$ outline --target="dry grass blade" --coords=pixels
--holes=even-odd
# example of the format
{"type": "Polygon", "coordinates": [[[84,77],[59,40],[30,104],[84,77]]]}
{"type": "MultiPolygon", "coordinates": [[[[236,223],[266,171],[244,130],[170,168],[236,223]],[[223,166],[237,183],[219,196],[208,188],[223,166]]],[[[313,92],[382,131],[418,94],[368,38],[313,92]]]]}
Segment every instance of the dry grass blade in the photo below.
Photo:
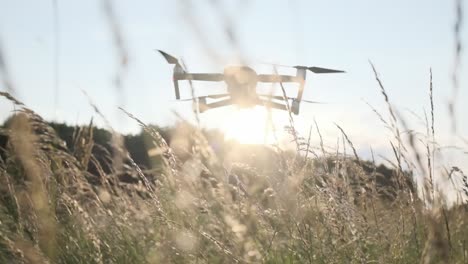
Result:
{"type": "Polygon", "coordinates": [[[7,92],[1,92],[0,90],[0,96],[2,96],[14,103],[16,105],[20,106],[24,106],[24,104],[20,101],[18,100],[9,93],[7,92]]]}
{"type": "Polygon", "coordinates": [[[120,105],[124,105],[123,87],[123,83],[122,79],[127,69],[128,61],[128,53],[123,36],[121,28],[118,22],[119,20],[115,13],[114,6],[114,2],[110,0],[102,0],[104,10],[105,14],[110,26],[113,38],[113,42],[117,49],[119,61],[119,67],[115,77],[115,85],[117,89],[117,92],[120,98],[120,105]]]}
{"type": "MultiPolygon", "coordinates": [[[[195,88],[193,81],[190,78],[188,81],[189,83],[192,101],[193,106],[199,106],[198,102],[198,98],[196,97],[195,88]]],[[[199,107],[196,108],[198,109],[193,109],[193,111],[195,115],[196,121],[198,126],[200,126],[199,107]]],[[[181,63],[183,67],[186,72],[190,72],[187,67],[183,59],[181,59],[181,63]]]]}
{"type": "MultiPolygon", "coordinates": [[[[172,173],[176,173],[175,168],[176,170],[177,164],[177,160],[171,149],[166,142],[159,132],[158,132],[154,129],[148,126],[143,122],[132,114],[128,112],[124,109],[120,107],[119,108],[119,109],[132,119],[136,121],[146,132],[150,134],[153,139],[154,148],[155,147],[160,147],[162,148],[165,155],[165,158],[167,158],[169,162],[169,165],[172,169],[172,173]]],[[[166,159],[163,160],[166,161],[166,159]]]]}
{"type": "Polygon", "coordinates": [[[223,59],[210,42],[209,32],[208,32],[202,28],[200,21],[193,12],[195,8],[192,1],[183,0],[179,0],[178,3],[180,7],[179,9],[181,12],[181,17],[185,20],[187,24],[195,34],[205,52],[214,62],[219,63],[223,61],[223,59]]]}
{"type": "Polygon", "coordinates": [[[9,70],[8,69],[6,59],[4,56],[1,38],[0,39],[0,76],[1,74],[3,80],[3,84],[5,87],[7,92],[12,93],[16,92],[15,91],[14,86],[10,78],[9,70]]]}
{"type": "MultiPolygon", "coordinates": [[[[294,119],[292,115],[292,112],[289,103],[287,94],[282,82],[279,82],[284,100],[284,101],[288,114],[290,126],[289,129],[290,134],[293,136],[294,143],[295,142],[297,154],[298,153],[300,152],[300,146],[298,136],[298,134],[295,128],[294,119]]],[[[278,75],[278,72],[276,66],[273,67],[274,71],[274,75],[278,75]]]]}
{"type": "Polygon", "coordinates": [[[82,90],[82,92],[86,97],[88,100],[88,102],[95,112],[97,114],[98,114],[105,123],[108,128],[114,132],[114,131],[110,123],[103,113],[100,110],[89,95],[85,90],[82,90]]]}
{"type": "Polygon", "coordinates": [[[407,151],[405,147],[402,143],[401,133],[399,128],[398,125],[398,120],[394,109],[393,108],[388,95],[385,89],[376,69],[372,62],[369,61],[373,70],[374,76],[379,85],[380,89],[381,92],[384,98],[384,100],[387,105],[388,111],[390,115],[391,119],[391,126],[394,131],[396,140],[398,141],[398,145],[399,155],[402,151],[400,149],[400,147],[403,151],[407,151]]]}
{"type": "Polygon", "coordinates": [[[53,0],[53,6],[54,28],[54,110],[56,113],[58,109],[59,97],[59,71],[60,69],[59,64],[60,46],[59,25],[58,2],[57,0],[53,0]]]}
{"type": "Polygon", "coordinates": [[[401,163],[401,159],[400,155],[399,155],[397,150],[393,143],[393,142],[390,141],[390,144],[392,148],[393,152],[394,155],[397,161],[397,163],[398,167],[397,167],[399,174],[403,172],[403,171],[401,163]]]}
{"type": "Polygon", "coordinates": [[[138,175],[143,182],[146,189],[147,189],[150,196],[155,203],[157,210],[158,214],[159,213],[163,220],[164,220],[168,219],[164,211],[161,203],[157,196],[153,187],[141,169],[135,162],[128,153],[126,157],[129,160],[132,166],[137,172],[138,175]]]}
{"type": "Polygon", "coordinates": [[[314,119],[314,123],[317,130],[318,135],[319,135],[320,142],[320,146],[322,151],[322,153],[325,157],[326,153],[324,146],[323,138],[318,125],[315,118],[314,119]]]}
{"type": "Polygon", "coordinates": [[[460,67],[462,56],[462,39],[461,35],[462,31],[463,15],[463,0],[456,0],[456,4],[455,8],[456,14],[454,27],[455,49],[455,55],[452,76],[453,89],[452,90],[452,97],[450,101],[448,106],[452,124],[452,130],[455,135],[457,129],[456,118],[456,104],[459,91],[459,77],[460,67]]]}
{"type": "Polygon", "coordinates": [[[381,90],[381,92],[388,107],[388,110],[392,119],[392,125],[395,126],[396,126],[397,121],[396,116],[390,103],[389,98],[381,80],[375,67],[373,63],[369,61],[373,70],[375,78],[378,83],[381,90]]]}
{"type": "Polygon", "coordinates": [[[435,127],[434,122],[435,124],[434,115],[435,117],[434,110],[433,91],[433,76],[432,69],[430,69],[430,83],[429,92],[431,112],[431,125],[432,139],[434,143],[435,141],[435,127]]]}
{"type": "Polygon", "coordinates": [[[356,150],[353,144],[345,132],[339,125],[335,123],[335,125],[341,132],[345,138],[348,143],[351,147],[353,151],[353,153],[355,157],[357,162],[361,165],[361,162],[359,158],[356,150]]]}
{"type": "Polygon", "coordinates": [[[378,111],[369,103],[365,101],[365,102],[372,110],[378,117],[383,124],[384,124],[386,128],[391,129],[391,127],[388,123],[378,111]]]}

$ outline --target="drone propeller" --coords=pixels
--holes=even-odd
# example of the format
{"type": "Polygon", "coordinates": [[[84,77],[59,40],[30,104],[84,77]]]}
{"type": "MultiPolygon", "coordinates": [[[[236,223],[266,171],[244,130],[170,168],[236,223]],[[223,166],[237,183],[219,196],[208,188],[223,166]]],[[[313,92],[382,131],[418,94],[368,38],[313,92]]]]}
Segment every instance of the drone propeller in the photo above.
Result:
{"type": "Polygon", "coordinates": [[[323,102],[317,101],[306,100],[302,99],[301,102],[309,103],[314,104],[328,104],[327,102],[323,102]]]}
{"type": "Polygon", "coordinates": [[[263,63],[265,64],[269,64],[278,67],[294,68],[299,69],[306,69],[312,72],[317,74],[330,73],[345,73],[345,71],[332,69],[325,68],[312,66],[313,67],[302,66],[298,65],[294,66],[291,66],[273,63],[263,63]]]}
{"type": "MultiPolygon", "coordinates": [[[[330,69],[326,68],[316,67],[308,67],[305,69],[307,69],[312,72],[317,74],[328,73],[345,73],[345,71],[339,70],[330,69]]],[[[295,68],[298,68],[302,66],[300,66],[295,66],[295,68]]]]}
{"type": "Polygon", "coordinates": [[[176,58],[161,50],[155,50],[157,51],[164,57],[169,64],[173,64],[180,65],[180,64],[177,58],[176,58]]]}

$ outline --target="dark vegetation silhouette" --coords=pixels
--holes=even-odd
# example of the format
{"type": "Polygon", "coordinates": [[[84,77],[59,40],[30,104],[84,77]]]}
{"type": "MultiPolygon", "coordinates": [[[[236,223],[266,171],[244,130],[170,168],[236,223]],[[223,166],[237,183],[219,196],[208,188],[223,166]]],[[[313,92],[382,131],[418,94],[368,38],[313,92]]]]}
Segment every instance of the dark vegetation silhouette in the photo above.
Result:
{"type": "MultiPolygon", "coordinates": [[[[47,123],[63,142],[51,142],[54,146],[73,153],[79,149],[77,145],[76,138],[80,132],[87,131],[92,137],[91,155],[96,158],[100,168],[96,168],[96,163],[89,162],[86,170],[97,178],[99,174],[98,169],[102,169],[107,174],[113,173],[110,158],[115,154],[112,145],[112,133],[105,129],[94,126],[92,120],[88,126],[73,126],[63,123],[51,122],[47,123]]],[[[280,162],[274,149],[262,145],[246,144],[241,144],[231,140],[226,140],[223,133],[216,129],[202,129],[201,132],[206,139],[209,145],[215,152],[218,158],[222,159],[231,153],[243,153],[234,157],[230,155],[234,162],[263,172],[274,173],[279,171],[279,166],[275,165],[280,162]]],[[[377,166],[369,161],[363,161],[359,164],[365,174],[370,176],[374,173],[376,186],[385,191],[381,193],[382,197],[392,200],[396,190],[408,186],[414,191],[412,176],[409,172],[404,172],[403,184],[395,180],[398,172],[382,164],[377,166]]],[[[138,134],[123,135],[123,146],[133,160],[142,170],[151,174],[151,169],[157,170],[157,162],[148,154],[151,150],[151,135],[142,129],[138,134]]],[[[168,144],[172,145],[177,130],[186,129],[192,125],[180,124],[162,127],[155,125],[148,125],[159,133],[168,144]]],[[[138,183],[140,180],[137,175],[128,173],[124,171],[118,172],[118,180],[127,183],[138,183]]],[[[5,160],[7,155],[5,151],[8,146],[8,135],[0,134],[0,156],[5,160]]],[[[332,158],[328,158],[326,168],[328,173],[342,169],[336,167],[336,161],[332,158]]],[[[358,182],[356,177],[351,177],[354,186],[359,184],[366,189],[372,179],[370,177],[358,182]]],[[[0,128],[4,129],[11,125],[12,121],[17,116],[12,116],[6,120],[0,128]]],[[[178,153],[177,157],[183,163],[186,158],[183,151],[178,153]]],[[[243,174],[242,168],[235,168],[234,173],[243,174]]],[[[89,182],[94,183],[101,182],[91,177],[89,182]]],[[[354,175],[358,172],[348,171],[348,175],[354,175]]],[[[321,161],[316,161],[314,166],[319,166],[321,161]]],[[[36,133],[42,133],[39,129],[36,133]]],[[[127,161],[126,165],[131,166],[127,161]]]]}

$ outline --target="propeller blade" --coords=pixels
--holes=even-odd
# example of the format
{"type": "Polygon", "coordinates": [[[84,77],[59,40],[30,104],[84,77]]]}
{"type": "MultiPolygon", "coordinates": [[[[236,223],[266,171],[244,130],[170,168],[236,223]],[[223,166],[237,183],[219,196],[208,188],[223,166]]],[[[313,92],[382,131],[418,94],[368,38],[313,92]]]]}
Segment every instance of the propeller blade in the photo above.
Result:
{"type": "Polygon", "coordinates": [[[310,67],[298,65],[294,66],[291,66],[273,63],[263,63],[265,64],[274,65],[272,66],[281,67],[286,67],[300,69],[307,69],[317,74],[328,73],[345,73],[345,71],[339,70],[330,69],[326,68],[318,67],[310,67]]]}
{"type": "Polygon", "coordinates": [[[157,50],[166,60],[169,64],[175,64],[180,65],[178,59],[161,50],[157,50]]]}
{"type": "Polygon", "coordinates": [[[328,73],[345,73],[345,71],[339,70],[330,69],[318,67],[308,67],[307,69],[317,74],[328,73]]]}
{"type": "Polygon", "coordinates": [[[326,102],[315,101],[307,100],[303,100],[302,98],[301,102],[304,102],[314,104],[329,104],[326,102]]]}

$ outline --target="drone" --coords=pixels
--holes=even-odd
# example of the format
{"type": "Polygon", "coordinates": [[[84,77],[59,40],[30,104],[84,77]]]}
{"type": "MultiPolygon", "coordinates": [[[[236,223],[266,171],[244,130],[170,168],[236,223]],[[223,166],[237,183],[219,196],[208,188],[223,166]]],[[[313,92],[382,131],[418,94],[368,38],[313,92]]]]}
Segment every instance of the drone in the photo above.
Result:
{"type": "Polygon", "coordinates": [[[301,101],[311,103],[319,103],[314,101],[308,101],[302,99],[305,84],[307,69],[315,74],[336,73],[344,73],[344,71],[318,67],[296,66],[290,66],[296,69],[296,75],[264,74],[257,74],[251,67],[245,66],[226,66],[223,73],[190,73],[185,71],[178,59],[161,50],[157,50],[165,59],[170,64],[174,64],[173,75],[173,81],[176,99],[182,101],[193,100],[194,104],[194,111],[198,110],[201,113],[211,109],[232,105],[236,105],[241,108],[251,108],[258,105],[288,111],[298,115],[301,101]],[[179,81],[194,81],[225,82],[228,94],[216,94],[201,96],[195,98],[185,99],[180,99],[179,81]],[[256,89],[259,82],[264,83],[296,83],[299,85],[297,97],[291,97],[272,95],[258,94],[256,89]],[[292,100],[290,107],[287,100],[292,100]],[[206,101],[210,98],[210,102],[206,101]]]}

